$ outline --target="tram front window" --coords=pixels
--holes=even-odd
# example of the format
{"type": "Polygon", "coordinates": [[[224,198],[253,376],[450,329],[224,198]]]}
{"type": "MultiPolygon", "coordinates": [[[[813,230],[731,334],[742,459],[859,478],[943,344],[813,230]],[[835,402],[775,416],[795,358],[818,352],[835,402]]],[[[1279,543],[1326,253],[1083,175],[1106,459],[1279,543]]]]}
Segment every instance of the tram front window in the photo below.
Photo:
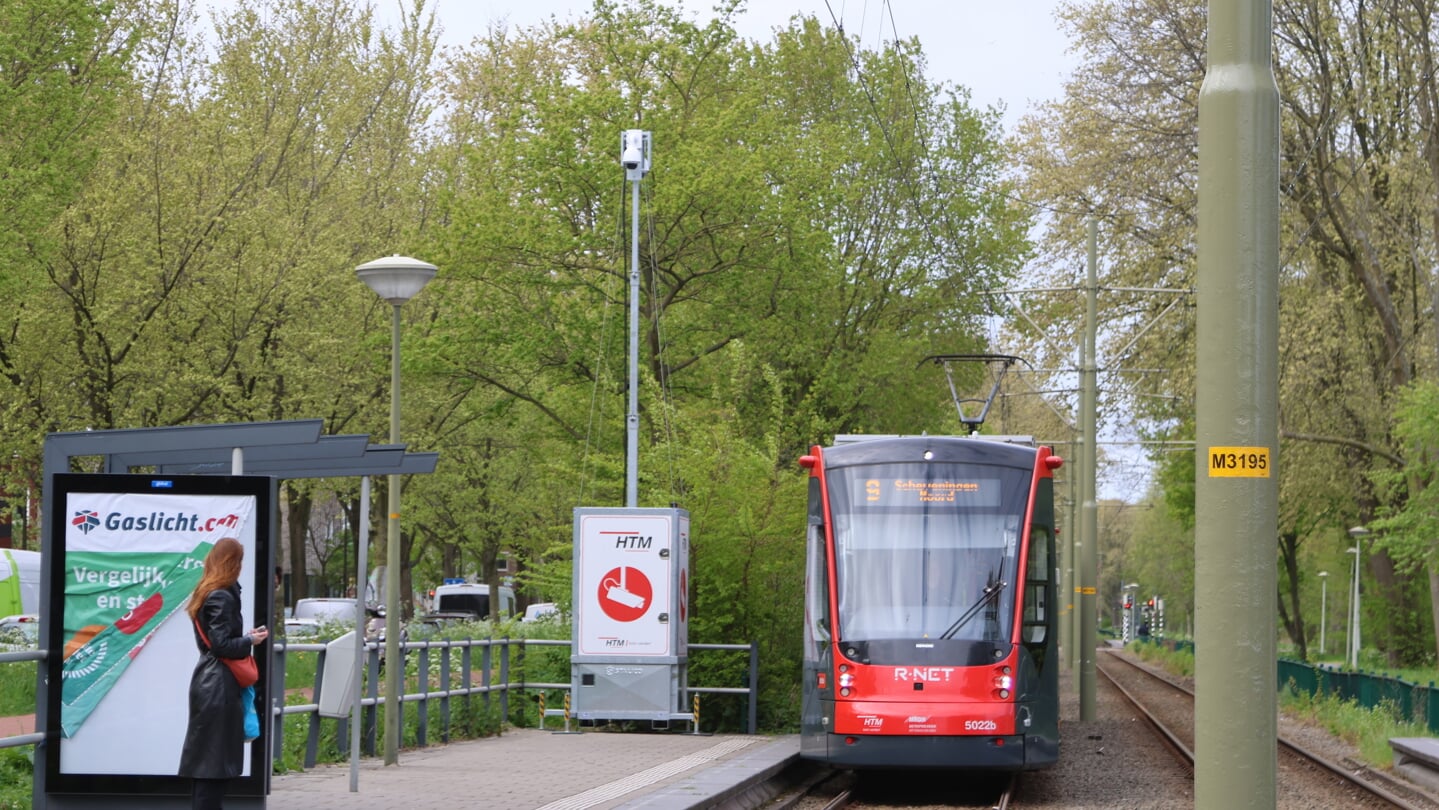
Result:
{"type": "Polygon", "coordinates": [[[859,641],[941,639],[999,642],[1009,639],[1013,616],[1004,606],[1013,604],[1020,525],[1027,501],[1027,480],[1020,471],[1005,468],[961,471],[935,477],[934,472],[923,467],[915,472],[931,474],[926,478],[905,474],[907,465],[886,465],[881,478],[872,470],[844,470],[847,477],[864,476],[854,487],[830,487],[836,555],[840,639],[859,641]],[[922,487],[933,481],[973,483],[984,490],[983,497],[919,501],[903,485],[922,487]]]}

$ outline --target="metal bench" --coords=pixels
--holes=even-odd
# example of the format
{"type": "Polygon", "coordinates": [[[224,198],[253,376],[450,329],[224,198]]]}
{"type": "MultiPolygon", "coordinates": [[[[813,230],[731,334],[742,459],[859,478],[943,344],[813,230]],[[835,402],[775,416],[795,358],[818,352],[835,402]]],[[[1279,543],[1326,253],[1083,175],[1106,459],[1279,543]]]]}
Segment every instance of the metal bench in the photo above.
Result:
{"type": "Polygon", "coordinates": [[[1426,737],[1409,737],[1405,738],[1390,738],[1389,743],[1394,755],[1394,765],[1396,772],[1429,789],[1439,791],[1439,739],[1426,737]]]}

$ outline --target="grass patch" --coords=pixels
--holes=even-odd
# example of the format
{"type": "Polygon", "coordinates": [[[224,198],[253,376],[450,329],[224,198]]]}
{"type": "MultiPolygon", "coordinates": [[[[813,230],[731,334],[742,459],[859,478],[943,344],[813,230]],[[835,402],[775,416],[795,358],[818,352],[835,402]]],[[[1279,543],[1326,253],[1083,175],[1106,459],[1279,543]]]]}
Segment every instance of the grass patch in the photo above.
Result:
{"type": "Polygon", "coordinates": [[[31,714],[35,712],[37,667],[40,662],[30,661],[0,664],[0,716],[10,716],[31,714]]]}
{"type": "Polygon", "coordinates": [[[1192,677],[1195,669],[1194,651],[1187,649],[1173,650],[1166,646],[1156,643],[1135,641],[1126,646],[1126,652],[1135,655],[1144,661],[1159,667],[1170,673],[1184,677],[1192,677]]]}
{"type": "Polygon", "coordinates": [[[33,745],[20,747],[0,749],[0,810],[29,810],[32,805],[33,773],[33,745]]]}
{"type": "Polygon", "coordinates": [[[1397,706],[1387,702],[1375,708],[1365,708],[1353,700],[1342,700],[1333,696],[1312,694],[1301,690],[1287,688],[1280,691],[1280,708],[1288,715],[1314,724],[1355,746],[1363,760],[1374,767],[1384,769],[1391,768],[1393,757],[1388,741],[1392,737],[1425,737],[1431,735],[1423,724],[1402,720],[1397,706]]]}

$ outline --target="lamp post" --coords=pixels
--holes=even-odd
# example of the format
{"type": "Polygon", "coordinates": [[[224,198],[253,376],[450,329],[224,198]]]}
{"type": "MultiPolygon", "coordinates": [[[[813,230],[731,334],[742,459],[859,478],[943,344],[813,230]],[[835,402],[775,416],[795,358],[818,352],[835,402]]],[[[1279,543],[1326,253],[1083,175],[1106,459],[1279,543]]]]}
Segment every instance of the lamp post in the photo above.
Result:
{"type": "Polygon", "coordinates": [[[1320,652],[1322,656],[1326,651],[1326,637],[1325,633],[1326,629],[1327,609],[1327,583],[1328,571],[1321,571],[1318,575],[1321,580],[1321,625],[1320,652]]]}
{"type": "MultiPolygon", "coordinates": [[[[384,761],[386,765],[397,764],[400,727],[400,687],[403,670],[399,645],[401,560],[400,549],[400,474],[390,474],[388,482],[388,502],[386,590],[386,665],[384,715],[385,726],[384,761]]],[[[400,312],[402,305],[419,292],[436,275],[436,266],[416,259],[396,255],[365,263],[356,268],[356,276],[392,307],[390,444],[398,445],[400,441],[400,312]]]]}
{"type": "Polygon", "coordinates": [[[1360,574],[1361,539],[1371,534],[1370,530],[1363,526],[1357,526],[1347,530],[1348,536],[1354,540],[1354,546],[1345,552],[1354,554],[1351,596],[1351,614],[1350,618],[1351,638],[1348,651],[1350,668],[1356,670],[1361,645],[1360,574]]]}

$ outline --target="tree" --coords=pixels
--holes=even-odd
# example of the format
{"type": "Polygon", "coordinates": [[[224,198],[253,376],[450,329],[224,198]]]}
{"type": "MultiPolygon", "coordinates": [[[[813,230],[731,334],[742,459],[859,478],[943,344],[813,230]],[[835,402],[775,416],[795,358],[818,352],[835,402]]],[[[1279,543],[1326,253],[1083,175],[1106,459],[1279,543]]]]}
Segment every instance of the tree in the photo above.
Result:
{"type": "Polygon", "coordinates": [[[43,288],[43,269],[53,256],[56,220],[90,180],[105,133],[119,110],[118,99],[130,85],[129,67],[143,23],[143,6],[127,3],[100,3],[71,0],[39,0],[0,5],[0,119],[5,122],[5,137],[0,140],[0,291],[8,304],[4,324],[0,324],[0,391],[5,391],[5,405],[0,414],[0,439],[12,461],[0,469],[0,491],[23,492],[39,478],[40,433],[47,423],[34,412],[36,403],[15,395],[14,389],[27,383],[24,356],[32,348],[17,332],[30,319],[26,309],[36,291],[43,288]]]}
{"type": "MultiPolygon", "coordinates": [[[[1366,472],[1402,464],[1404,454],[1425,449],[1398,447],[1387,431],[1396,393],[1412,379],[1431,377],[1437,368],[1433,319],[1435,211],[1434,111],[1433,4],[1422,0],[1387,5],[1313,0],[1276,8],[1276,74],[1283,106],[1281,217],[1281,467],[1290,469],[1281,483],[1282,534],[1290,538],[1285,565],[1293,566],[1305,536],[1323,537],[1399,504],[1414,493],[1387,489],[1383,504],[1366,472]],[[1339,465],[1323,446],[1341,450],[1339,465]]],[[[1109,268],[1103,285],[1142,288],[1192,286],[1197,94],[1203,75],[1204,5],[1193,0],[1130,1],[1067,6],[1062,14],[1088,61],[1067,88],[1067,97],[1025,123],[1019,144],[1030,195],[1055,209],[1042,251],[1057,278],[1071,278],[1084,218],[1100,216],[1109,268]]],[[[1108,344],[1134,346],[1125,363],[1168,370],[1145,395],[1126,404],[1156,437],[1192,426],[1189,416],[1171,405],[1193,400],[1193,321],[1176,318],[1145,334],[1146,310],[1136,301],[1117,304],[1108,315],[1108,344]]],[[[1378,586],[1392,608],[1393,626],[1380,637],[1395,662],[1421,610],[1386,538],[1368,558],[1378,586]]],[[[1292,633],[1302,633],[1296,590],[1290,590],[1287,611],[1292,633]]],[[[1051,321],[1074,323],[1073,306],[1055,305],[1044,313],[1051,321]]]]}

